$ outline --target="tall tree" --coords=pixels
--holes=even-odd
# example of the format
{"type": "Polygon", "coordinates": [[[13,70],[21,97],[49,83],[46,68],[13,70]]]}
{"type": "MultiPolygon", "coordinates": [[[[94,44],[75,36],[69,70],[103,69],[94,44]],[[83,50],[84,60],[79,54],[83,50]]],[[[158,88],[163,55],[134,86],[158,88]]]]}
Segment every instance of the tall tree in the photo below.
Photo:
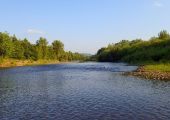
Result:
{"type": "Polygon", "coordinates": [[[47,58],[48,48],[47,46],[48,44],[47,40],[44,38],[40,37],[40,38],[41,39],[37,40],[36,45],[37,49],[37,53],[38,59],[46,59],[47,58]]]}
{"type": "Polygon", "coordinates": [[[64,52],[64,45],[61,41],[57,40],[55,40],[52,44],[53,50],[55,55],[57,59],[60,59],[61,56],[64,52]]]}

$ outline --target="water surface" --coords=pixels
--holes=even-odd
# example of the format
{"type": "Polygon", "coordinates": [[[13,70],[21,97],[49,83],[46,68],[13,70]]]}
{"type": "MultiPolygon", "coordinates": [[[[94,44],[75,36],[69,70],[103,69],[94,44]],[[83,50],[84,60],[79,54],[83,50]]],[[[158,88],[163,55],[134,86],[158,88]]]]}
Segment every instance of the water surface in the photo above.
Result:
{"type": "Polygon", "coordinates": [[[38,120],[111,120],[153,120],[170,120],[170,82],[147,80],[130,76],[123,76],[121,72],[135,70],[137,66],[129,66],[123,63],[72,63],[70,64],[61,64],[53,65],[35,66],[19,67],[4,69],[0,69],[0,119],[3,120],[31,120],[29,119],[38,120]]]}

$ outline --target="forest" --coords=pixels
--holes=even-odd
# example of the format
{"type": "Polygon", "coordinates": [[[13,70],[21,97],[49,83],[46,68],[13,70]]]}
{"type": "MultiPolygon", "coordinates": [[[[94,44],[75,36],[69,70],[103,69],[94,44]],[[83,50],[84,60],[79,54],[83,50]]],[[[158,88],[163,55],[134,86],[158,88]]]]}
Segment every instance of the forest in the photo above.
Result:
{"type": "Polygon", "coordinates": [[[40,39],[36,41],[36,44],[34,44],[30,43],[28,39],[22,39],[24,40],[19,39],[14,35],[12,36],[8,34],[10,33],[4,32],[0,32],[0,60],[6,59],[25,60],[31,60],[35,61],[40,60],[52,60],[65,61],[69,61],[84,60],[85,58],[85,56],[81,54],[77,53],[73,53],[69,51],[68,52],[64,50],[64,44],[59,40],[54,40],[51,45],[49,45],[47,39],[42,37],[38,38],[40,39]]]}
{"type": "Polygon", "coordinates": [[[169,63],[170,61],[170,37],[169,33],[166,30],[162,30],[156,37],[152,37],[148,40],[137,39],[133,40],[123,40],[119,42],[114,44],[110,44],[106,47],[104,47],[98,50],[97,54],[95,56],[98,61],[103,62],[124,62],[137,64],[142,63],[142,64],[146,63],[169,63]]]}

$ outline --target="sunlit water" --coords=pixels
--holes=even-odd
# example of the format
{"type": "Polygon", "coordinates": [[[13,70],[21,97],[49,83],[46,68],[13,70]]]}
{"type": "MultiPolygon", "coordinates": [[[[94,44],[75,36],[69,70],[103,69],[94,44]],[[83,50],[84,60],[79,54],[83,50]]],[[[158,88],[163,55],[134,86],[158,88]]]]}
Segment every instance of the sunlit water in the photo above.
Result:
{"type": "Polygon", "coordinates": [[[71,64],[64,64],[52,65],[38,66],[20,67],[4,69],[0,69],[0,120],[31,120],[29,119],[38,120],[141,120],[170,120],[170,82],[147,80],[130,76],[123,76],[121,72],[135,70],[136,66],[128,66],[122,63],[73,63],[71,64]]]}

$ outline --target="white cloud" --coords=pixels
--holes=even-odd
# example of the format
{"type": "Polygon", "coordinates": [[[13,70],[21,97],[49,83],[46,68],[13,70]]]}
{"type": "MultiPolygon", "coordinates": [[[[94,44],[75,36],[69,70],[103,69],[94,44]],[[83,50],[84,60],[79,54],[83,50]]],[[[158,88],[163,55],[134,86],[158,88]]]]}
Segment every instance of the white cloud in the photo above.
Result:
{"type": "Polygon", "coordinates": [[[29,29],[28,28],[27,33],[32,34],[44,34],[46,33],[40,30],[34,29],[29,29]]]}
{"type": "Polygon", "coordinates": [[[159,1],[154,1],[154,4],[152,4],[156,7],[163,7],[163,3],[162,3],[159,1]]]}

